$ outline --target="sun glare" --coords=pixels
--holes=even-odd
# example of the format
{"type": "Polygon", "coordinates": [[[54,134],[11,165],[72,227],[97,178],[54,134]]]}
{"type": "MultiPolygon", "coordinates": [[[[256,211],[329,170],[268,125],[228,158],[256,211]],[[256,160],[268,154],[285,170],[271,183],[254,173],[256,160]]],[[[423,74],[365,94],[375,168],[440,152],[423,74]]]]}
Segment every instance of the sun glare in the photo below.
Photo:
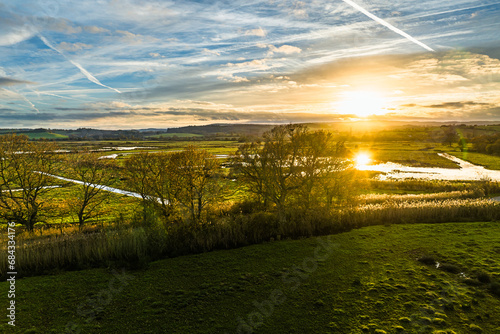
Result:
{"type": "Polygon", "coordinates": [[[353,114],[360,117],[366,117],[372,115],[382,115],[387,113],[387,109],[384,108],[386,103],[384,97],[379,93],[375,91],[349,91],[344,94],[343,97],[338,106],[338,111],[343,114],[353,114]]]}
{"type": "Polygon", "coordinates": [[[355,159],[356,167],[360,167],[367,166],[371,161],[369,154],[365,153],[358,153],[355,157],[355,159]]]}

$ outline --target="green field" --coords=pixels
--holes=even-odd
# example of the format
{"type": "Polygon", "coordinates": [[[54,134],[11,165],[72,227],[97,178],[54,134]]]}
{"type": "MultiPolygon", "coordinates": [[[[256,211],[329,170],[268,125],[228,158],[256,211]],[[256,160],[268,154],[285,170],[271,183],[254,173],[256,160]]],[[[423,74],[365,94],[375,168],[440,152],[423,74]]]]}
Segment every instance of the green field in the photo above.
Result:
{"type": "Polygon", "coordinates": [[[461,152],[453,150],[454,151],[450,151],[446,152],[459,158],[480,166],[483,166],[488,169],[495,170],[500,170],[500,157],[481,153],[473,152],[461,152]]]}
{"type": "Polygon", "coordinates": [[[107,149],[102,151],[102,155],[120,154],[124,155],[136,153],[143,151],[153,152],[166,151],[178,151],[190,146],[195,146],[198,148],[206,150],[213,154],[233,154],[237,149],[240,143],[236,141],[222,140],[211,141],[211,140],[190,141],[184,140],[178,140],[165,142],[159,141],[85,141],[75,142],[71,141],[58,143],[62,149],[73,150],[78,150],[87,149],[92,150],[107,149]],[[112,150],[117,147],[136,147],[132,150],[112,150]]]}
{"type": "MultiPolygon", "coordinates": [[[[79,227],[74,210],[81,186],[61,181],[56,184],[62,186],[43,195],[37,223],[32,233],[16,225],[18,278],[16,285],[16,328],[0,322],[0,333],[161,333],[476,333],[500,333],[500,204],[487,199],[500,192],[499,182],[428,181],[424,180],[384,181],[375,179],[377,172],[355,172],[346,203],[340,199],[327,207],[322,189],[326,183],[318,183],[312,195],[318,205],[303,209],[300,194],[292,194],[282,217],[275,205],[263,206],[251,196],[249,184],[236,169],[225,163],[213,179],[225,192],[214,192],[202,218],[190,220],[184,207],[178,206],[171,216],[161,216],[161,212],[137,198],[110,193],[84,226],[79,227]],[[330,236],[310,237],[338,233],[330,236]]],[[[103,184],[125,190],[133,190],[137,172],[126,173],[127,160],[140,152],[179,152],[192,145],[216,155],[234,154],[241,143],[236,140],[188,140],[189,133],[178,133],[185,139],[162,141],[149,140],[63,141],[58,143],[60,148],[74,152],[84,149],[97,150],[101,156],[117,154],[114,163],[99,165],[110,176],[103,184]]],[[[457,164],[437,154],[445,152],[490,169],[500,169],[500,157],[476,153],[461,153],[457,146],[416,140],[370,140],[366,135],[364,139],[347,141],[346,146],[353,157],[360,153],[368,154],[373,164],[391,162],[417,167],[460,168],[457,164]]],[[[418,138],[441,128],[397,130],[382,133],[387,137],[418,138]]],[[[75,180],[74,170],[61,168],[56,173],[75,180]]],[[[1,275],[6,276],[7,261],[2,257],[1,275]]],[[[182,167],[167,169],[164,163],[158,170],[183,171],[182,167]]],[[[6,248],[9,237],[4,232],[0,239],[6,248]]],[[[0,290],[8,292],[8,282],[0,282],[0,290]]],[[[29,134],[41,137],[52,133],[37,131],[29,134]]],[[[6,306],[7,294],[1,293],[0,302],[6,306]]],[[[62,153],[57,165],[66,164],[62,153]]]]}
{"type": "MultiPolygon", "coordinates": [[[[500,333],[500,260],[500,225],[496,223],[451,223],[445,224],[396,225],[368,227],[333,236],[292,241],[278,241],[237,249],[168,259],[151,263],[147,269],[118,271],[119,281],[107,268],[20,279],[16,283],[16,327],[12,328],[2,322],[2,331],[12,333],[61,333],[66,326],[83,329],[83,333],[236,333],[239,326],[242,333],[249,332],[247,326],[253,325],[256,333],[500,333]],[[439,262],[444,270],[416,261],[425,256],[439,262]]],[[[1,304],[6,306],[6,293],[1,293],[1,304]]],[[[8,291],[7,282],[1,282],[1,290],[8,291]]]]}
{"type": "Polygon", "coordinates": [[[18,135],[26,135],[31,139],[55,139],[59,140],[64,139],[68,139],[67,135],[51,132],[24,132],[26,133],[20,132],[22,133],[18,133],[18,135]]]}
{"type": "Polygon", "coordinates": [[[175,138],[173,137],[182,138],[188,138],[197,137],[199,138],[204,136],[200,134],[184,133],[163,133],[165,134],[161,134],[148,136],[148,138],[154,138],[158,139],[165,138],[175,138]]]}

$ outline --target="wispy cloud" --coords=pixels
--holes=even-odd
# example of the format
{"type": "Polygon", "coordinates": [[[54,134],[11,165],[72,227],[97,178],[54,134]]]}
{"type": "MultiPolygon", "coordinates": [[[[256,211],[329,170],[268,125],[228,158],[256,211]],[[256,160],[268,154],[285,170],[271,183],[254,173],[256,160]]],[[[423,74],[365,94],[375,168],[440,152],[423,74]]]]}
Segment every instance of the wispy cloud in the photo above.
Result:
{"type": "Polygon", "coordinates": [[[13,79],[14,78],[4,77],[0,76],[0,86],[9,86],[21,84],[32,84],[32,82],[27,81],[23,80],[13,79]]]}
{"type": "Polygon", "coordinates": [[[107,33],[111,32],[109,30],[101,27],[95,26],[85,26],[84,29],[85,31],[94,34],[107,33]]]}
{"type": "Polygon", "coordinates": [[[294,46],[288,45],[283,45],[279,47],[275,47],[274,45],[268,45],[269,49],[271,53],[280,53],[287,54],[287,55],[296,53],[300,53],[303,51],[299,48],[294,46]]]}
{"type": "Polygon", "coordinates": [[[11,17],[5,17],[0,14],[0,46],[7,46],[14,45],[18,43],[28,39],[32,37],[35,33],[31,26],[23,23],[21,18],[16,15],[8,15],[11,17]]]}
{"type": "Polygon", "coordinates": [[[254,36],[265,37],[266,35],[266,31],[260,27],[256,29],[253,29],[245,31],[245,35],[248,36],[254,36]]]}
{"type": "Polygon", "coordinates": [[[109,86],[103,84],[95,77],[78,63],[70,59],[63,53],[58,49],[51,44],[46,38],[41,35],[39,35],[39,37],[45,45],[62,55],[63,57],[80,70],[80,72],[86,76],[88,80],[96,84],[114,91],[118,93],[122,92],[118,90],[109,86]]]}
{"type": "Polygon", "coordinates": [[[73,52],[85,49],[89,49],[92,48],[92,45],[85,44],[80,42],[74,43],[63,42],[58,45],[58,48],[63,50],[73,52]]]}
{"type": "Polygon", "coordinates": [[[371,13],[351,0],[343,0],[343,1],[359,11],[375,21],[395,32],[427,50],[430,51],[434,52],[434,50],[425,44],[419,41],[403,31],[395,27],[386,21],[371,13]]]}

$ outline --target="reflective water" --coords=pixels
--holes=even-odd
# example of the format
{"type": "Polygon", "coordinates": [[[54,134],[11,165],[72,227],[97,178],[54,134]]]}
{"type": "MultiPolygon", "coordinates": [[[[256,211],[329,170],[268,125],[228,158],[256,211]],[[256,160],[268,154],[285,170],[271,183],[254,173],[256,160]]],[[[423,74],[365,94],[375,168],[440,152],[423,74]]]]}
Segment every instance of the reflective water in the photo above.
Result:
{"type": "Polygon", "coordinates": [[[472,164],[468,162],[445,153],[439,153],[439,155],[458,164],[460,169],[442,168],[414,167],[406,166],[389,162],[388,163],[373,165],[358,165],[357,170],[376,171],[384,173],[378,177],[380,180],[413,178],[418,179],[441,180],[491,180],[500,181],[500,171],[490,170],[483,167],[472,164]]]}
{"type": "Polygon", "coordinates": [[[104,147],[96,150],[94,151],[121,151],[138,150],[153,149],[157,147],[104,147]]]}
{"type": "Polygon", "coordinates": [[[97,159],[115,159],[120,155],[116,154],[110,154],[112,155],[102,156],[97,159]]]}
{"type": "MultiPolygon", "coordinates": [[[[90,186],[97,188],[114,193],[137,198],[142,198],[141,194],[133,192],[107,186],[103,185],[95,184],[90,184],[90,186]]],[[[61,180],[78,184],[84,184],[84,182],[59,176],[46,173],[41,173],[55,178],[61,180]]],[[[158,203],[162,204],[168,204],[168,200],[165,200],[165,203],[162,203],[162,199],[152,196],[148,196],[149,200],[150,199],[156,200],[158,203]]],[[[39,173],[41,172],[36,172],[39,173]]]]}

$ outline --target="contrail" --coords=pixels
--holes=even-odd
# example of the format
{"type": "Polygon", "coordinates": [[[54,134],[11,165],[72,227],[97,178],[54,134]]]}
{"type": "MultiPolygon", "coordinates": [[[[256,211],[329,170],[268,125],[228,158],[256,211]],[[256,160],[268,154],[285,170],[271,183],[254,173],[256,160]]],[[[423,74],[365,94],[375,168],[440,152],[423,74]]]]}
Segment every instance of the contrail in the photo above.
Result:
{"type": "Polygon", "coordinates": [[[112,90],[118,93],[121,93],[121,91],[103,84],[95,77],[78,63],[70,59],[64,54],[50,43],[46,38],[41,35],[39,35],[39,37],[45,45],[62,55],[63,57],[80,70],[81,73],[86,76],[88,80],[96,84],[101,86],[112,90]]]}
{"type": "Polygon", "coordinates": [[[434,50],[425,44],[417,40],[408,34],[390,24],[382,19],[367,11],[367,10],[350,0],[341,0],[343,1],[375,21],[383,25],[393,31],[397,33],[406,38],[412,42],[424,48],[429,51],[435,52],[435,50],[434,50]]]}
{"type": "Polygon", "coordinates": [[[30,106],[32,108],[38,112],[38,113],[40,112],[32,102],[23,95],[17,92],[5,89],[6,88],[1,88],[1,90],[3,90],[14,95],[14,96],[18,96],[28,103],[30,106]]]}
{"type": "Polygon", "coordinates": [[[39,94],[52,96],[64,99],[69,99],[79,101],[84,101],[85,103],[85,100],[73,98],[74,97],[63,96],[51,93],[43,92],[37,91],[39,90],[33,90],[32,88],[32,92],[34,92],[38,97],[41,95],[39,94]]]}
{"type": "Polygon", "coordinates": [[[34,109],[39,113],[40,112],[33,103],[24,96],[20,94],[18,95],[20,96],[34,109]]]}

